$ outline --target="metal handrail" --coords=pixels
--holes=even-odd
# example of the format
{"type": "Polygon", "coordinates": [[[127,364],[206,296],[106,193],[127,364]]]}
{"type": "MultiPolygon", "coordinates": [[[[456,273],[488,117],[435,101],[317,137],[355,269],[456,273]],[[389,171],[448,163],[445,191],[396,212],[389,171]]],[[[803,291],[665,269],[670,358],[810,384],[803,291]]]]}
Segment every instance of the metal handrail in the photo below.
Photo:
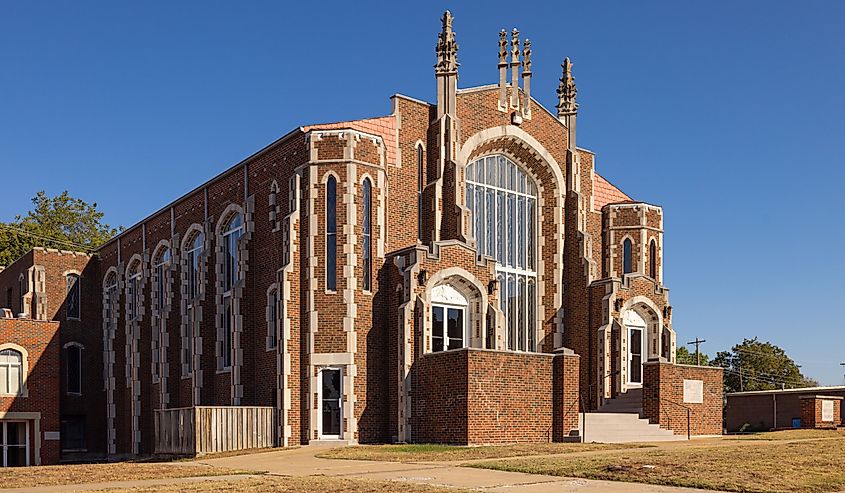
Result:
{"type": "MultiPolygon", "coordinates": [[[[574,401],[564,413],[562,419],[565,419],[571,411],[575,404],[580,404],[580,409],[584,412],[581,412],[581,419],[580,440],[583,444],[586,428],[586,418],[587,408],[584,404],[584,395],[585,391],[589,395],[598,382],[588,384],[587,389],[579,389],[578,400],[574,401]]],[[[621,371],[617,370],[618,371],[611,372],[603,376],[602,379],[618,374],[621,371]]]]}
{"type": "MultiPolygon", "coordinates": [[[[662,405],[663,402],[667,402],[683,408],[686,410],[687,418],[687,436],[688,440],[691,440],[691,408],[687,406],[665,398],[658,395],[659,401],[661,405],[661,410],[664,409],[662,405]]],[[[671,431],[671,414],[668,414],[668,426],[671,431]]]]}

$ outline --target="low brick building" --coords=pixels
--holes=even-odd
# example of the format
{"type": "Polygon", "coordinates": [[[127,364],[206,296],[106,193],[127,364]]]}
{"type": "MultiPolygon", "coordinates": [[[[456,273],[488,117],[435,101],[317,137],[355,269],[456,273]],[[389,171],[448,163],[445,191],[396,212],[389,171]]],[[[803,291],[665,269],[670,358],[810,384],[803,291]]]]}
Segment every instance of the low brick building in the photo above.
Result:
{"type": "MultiPolygon", "coordinates": [[[[63,459],[67,460],[97,458],[105,455],[103,422],[105,416],[102,371],[103,366],[101,289],[97,286],[99,275],[96,263],[89,254],[55,249],[35,248],[0,272],[0,293],[5,292],[5,306],[19,321],[51,321],[58,324],[57,337],[58,359],[56,380],[60,390],[50,402],[60,411],[60,440],[63,459]]],[[[0,345],[7,340],[0,338],[0,345]]]]}
{"type": "MultiPolygon", "coordinates": [[[[753,391],[730,393],[726,395],[725,421],[727,432],[750,431],[765,431],[785,428],[816,427],[815,410],[815,396],[845,397],[845,386],[832,386],[830,387],[818,387],[763,391],[753,391]],[[813,401],[812,412],[808,417],[806,413],[804,398],[809,398],[813,401]],[[812,421],[807,418],[813,416],[812,421]]],[[[845,414],[841,406],[833,405],[839,408],[838,422],[845,422],[845,414]]],[[[829,427],[833,426],[833,422],[824,422],[819,415],[818,425],[829,427]]],[[[819,409],[821,413],[821,403],[819,409]]]]}
{"type": "Polygon", "coordinates": [[[0,318],[0,466],[22,466],[58,463],[60,452],[60,413],[59,408],[60,386],[60,343],[58,322],[21,319],[0,318]]]}
{"type": "MultiPolygon", "coordinates": [[[[450,13],[445,13],[436,46],[436,103],[395,94],[390,114],[374,118],[299,127],[132,226],[97,250],[89,275],[82,275],[83,295],[90,295],[98,340],[82,344],[99,350],[99,390],[93,390],[87,416],[97,416],[102,447],[110,455],[153,453],[156,410],[192,406],[272,406],[279,445],[408,441],[467,443],[563,440],[578,429],[577,412],[595,410],[652,382],[661,391],[643,394],[643,399],[669,400],[660,378],[693,370],[674,369],[675,339],[667,288],[663,282],[663,208],[630,197],[597,173],[596,154],[576,145],[577,93],[570,60],[564,59],[555,109],[547,109],[531,96],[531,43],[517,32],[499,34],[498,65],[490,67],[499,84],[458,89],[457,43],[450,13]],[[653,381],[647,379],[648,360],[661,362],[653,381]]],[[[676,377],[716,386],[716,372],[676,377]]],[[[721,408],[721,398],[705,392],[707,409],[721,408]]],[[[714,433],[709,416],[695,432],[714,433]]]]}

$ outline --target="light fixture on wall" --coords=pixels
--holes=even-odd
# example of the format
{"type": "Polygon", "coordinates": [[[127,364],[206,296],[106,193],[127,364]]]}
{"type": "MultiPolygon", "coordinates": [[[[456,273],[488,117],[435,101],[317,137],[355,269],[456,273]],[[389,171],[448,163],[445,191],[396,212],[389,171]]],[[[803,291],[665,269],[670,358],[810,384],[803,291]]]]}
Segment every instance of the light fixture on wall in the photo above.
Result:
{"type": "Polygon", "coordinates": [[[624,302],[623,301],[621,298],[617,298],[615,301],[615,309],[616,311],[620,311],[622,307],[624,302]]]}
{"type": "Polygon", "coordinates": [[[664,318],[670,318],[671,316],[672,310],[672,306],[670,305],[666,305],[663,310],[663,314],[664,318]]]}
{"type": "Polygon", "coordinates": [[[418,274],[418,284],[422,285],[426,284],[427,274],[426,270],[421,270],[418,274]]]}
{"type": "Polygon", "coordinates": [[[488,295],[493,295],[496,291],[498,287],[498,280],[496,279],[492,279],[494,280],[489,281],[487,288],[488,288],[488,295]]]}

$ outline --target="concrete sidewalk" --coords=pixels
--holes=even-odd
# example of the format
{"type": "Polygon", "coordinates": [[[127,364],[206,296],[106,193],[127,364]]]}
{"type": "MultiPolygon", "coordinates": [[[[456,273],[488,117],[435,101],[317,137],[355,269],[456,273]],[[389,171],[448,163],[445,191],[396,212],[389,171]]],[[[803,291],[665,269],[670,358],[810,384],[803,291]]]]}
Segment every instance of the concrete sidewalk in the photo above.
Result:
{"type": "Polygon", "coordinates": [[[501,471],[457,467],[453,465],[434,463],[403,463],[372,461],[325,459],[314,456],[327,448],[310,446],[296,449],[196,461],[203,464],[249,471],[265,471],[273,475],[296,476],[323,475],[327,476],[414,483],[497,492],[565,493],[570,492],[638,493],[667,492],[699,492],[703,490],[631,483],[566,478],[501,471]]]}

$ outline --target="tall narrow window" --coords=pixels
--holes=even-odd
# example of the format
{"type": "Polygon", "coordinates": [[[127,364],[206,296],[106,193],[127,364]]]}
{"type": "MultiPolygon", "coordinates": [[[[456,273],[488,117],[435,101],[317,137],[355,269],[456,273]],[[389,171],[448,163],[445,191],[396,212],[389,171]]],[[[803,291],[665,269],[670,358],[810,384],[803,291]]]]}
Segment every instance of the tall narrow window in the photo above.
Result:
{"type": "Polygon", "coordinates": [[[268,331],[267,342],[267,348],[271,349],[276,347],[277,343],[278,314],[279,300],[278,290],[272,289],[268,295],[267,316],[268,331]]]}
{"type": "Polygon", "coordinates": [[[160,377],[161,361],[161,342],[167,331],[166,325],[167,321],[164,311],[167,304],[167,297],[169,268],[171,256],[169,248],[165,247],[158,252],[154,262],[155,276],[156,284],[154,288],[155,296],[154,306],[157,311],[157,331],[153,333],[151,349],[152,372],[154,381],[157,381],[160,377]]]}
{"type": "Polygon", "coordinates": [[[224,261],[223,266],[223,291],[228,292],[232,290],[238,280],[239,272],[239,254],[238,247],[239,241],[244,231],[243,216],[239,213],[233,215],[225,226],[222,234],[223,238],[224,261]]]}
{"type": "MultiPolygon", "coordinates": [[[[20,308],[18,313],[28,313],[26,305],[25,297],[29,290],[28,286],[27,277],[25,274],[21,274],[19,278],[19,294],[20,308]]],[[[12,308],[10,300],[10,304],[8,308],[12,308]]]]}
{"type": "Polygon", "coordinates": [[[363,289],[366,291],[372,291],[372,263],[371,240],[372,218],[372,188],[370,179],[366,178],[363,184],[363,200],[362,243],[363,289]]]}
{"type": "Polygon", "coordinates": [[[525,170],[504,155],[480,157],[468,165],[466,172],[466,203],[472,214],[472,228],[476,242],[477,254],[492,257],[498,262],[496,268],[499,290],[500,308],[505,316],[506,347],[510,350],[523,351],[535,351],[539,342],[537,338],[538,314],[535,286],[538,275],[536,270],[537,246],[537,211],[538,191],[533,179],[525,170]]]}
{"type": "Polygon", "coordinates": [[[82,347],[76,343],[69,343],[66,348],[66,393],[73,394],[82,395],[82,347]]]}
{"type": "Polygon", "coordinates": [[[5,349],[0,352],[0,394],[5,395],[20,395],[23,388],[23,357],[21,352],[13,349],[5,349]]]}
{"type": "Polygon", "coordinates": [[[633,272],[632,263],[633,265],[632,252],[632,243],[630,239],[625,239],[623,243],[623,274],[627,274],[633,272]]]}
{"type": "Polygon", "coordinates": [[[330,176],[327,183],[326,192],[326,289],[330,291],[336,291],[337,287],[336,277],[337,273],[337,208],[336,206],[337,182],[334,176],[330,176]]]}
{"type": "Polygon", "coordinates": [[[204,235],[198,231],[185,246],[185,259],[187,287],[187,310],[186,314],[187,322],[182,338],[182,352],[183,376],[191,375],[193,364],[193,334],[197,311],[200,301],[201,263],[204,246],[204,235]]]}
{"type": "Polygon", "coordinates": [[[142,272],[140,262],[136,261],[129,269],[127,279],[128,291],[127,310],[127,320],[132,321],[137,320],[141,314],[141,301],[142,297],[141,282],[142,272]]]}
{"type": "Polygon", "coordinates": [[[233,292],[239,277],[239,240],[243,234],[244,228],[242,215],[238,213],[233,215],[226,224],[222,232],[224,261],[223,266],[223,329],[221,345],[221,365],[224,370],[232,366],[232,343],[235,313],[234,307],[233,292]]]}
{"type": "Polygon", "coordinates": [[[418,215],[418,240],[422,242],[424,223],[423,192],[426,179],[424,175],[424,156],[422,143],[417,146],[417,166],[418,182],[417,190],[418,198],[417,196],[418,215]]]}
{"type": "Polygon", "coordinates": [[[80,294],[80,276],[77,274],[68,274],[66,277],[66,314],[68,319],[80,320],[81,307],[80,294]]]}
{"type": "Polygon", "coordinates": [[[652,239],[650,243],[649,250],[649,276],[654,279],[657,280],[657,253],[656,242],[652,239]]]}

